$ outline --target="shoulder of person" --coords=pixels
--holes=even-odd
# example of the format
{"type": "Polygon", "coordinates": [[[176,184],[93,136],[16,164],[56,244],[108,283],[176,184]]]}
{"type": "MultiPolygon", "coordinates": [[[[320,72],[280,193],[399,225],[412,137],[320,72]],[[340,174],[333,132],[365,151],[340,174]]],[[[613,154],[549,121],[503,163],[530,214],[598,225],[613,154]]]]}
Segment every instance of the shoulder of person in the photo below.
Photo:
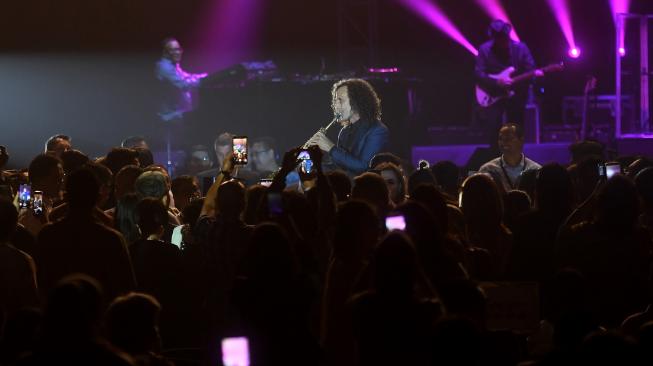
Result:
{"type": "Polygon", "coordinates": [[[501,159],[501,157],[497,157],[499,158],[495,158],[485,163],[480,167],[478,171],[480,172],[484,172],[492,170],[498,167],[501,159]]]}
{"type": "Polygon", "coordinates": [[[525,161],[527,165],[527,169],[540,169],[542,166],[537,162],[525,156],[525,161]]]}

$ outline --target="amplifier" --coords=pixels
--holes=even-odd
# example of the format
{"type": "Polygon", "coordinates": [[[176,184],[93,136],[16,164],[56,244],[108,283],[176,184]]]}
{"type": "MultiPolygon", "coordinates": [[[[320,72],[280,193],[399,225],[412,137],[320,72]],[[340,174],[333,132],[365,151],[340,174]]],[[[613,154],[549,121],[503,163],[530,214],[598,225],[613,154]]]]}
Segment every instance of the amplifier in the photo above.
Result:
{"type": "MultiPolygon", "coordinates": [[[[589,95],[587,105],[587,121],[588,125],[615,124],[615,113],[616,95],[589,95]]],[[[581,124],[582,120],[584,101],[584,96],[568,96],[563,98],[562,105],[562,119],[563,125],[568,125],[581,124]]],[[[635,126],[635,110],[632,96],[625,94],[622,98],[622,130],[627,131],[635,126]]]]}
{"type": "MultiPolygon", "coordinates": [[[[543,126],[542,137],[542,142],[567,142],[571,143],[580,140],[580,124],[574,124],[572,125],[566,124],[560,125],[547,125],[543,126]]],[[[611,124],[607,124],[592,124],[588,132],[586,137],[603,143],[607,143],[614,139],[614,126],[611,124]]]]}

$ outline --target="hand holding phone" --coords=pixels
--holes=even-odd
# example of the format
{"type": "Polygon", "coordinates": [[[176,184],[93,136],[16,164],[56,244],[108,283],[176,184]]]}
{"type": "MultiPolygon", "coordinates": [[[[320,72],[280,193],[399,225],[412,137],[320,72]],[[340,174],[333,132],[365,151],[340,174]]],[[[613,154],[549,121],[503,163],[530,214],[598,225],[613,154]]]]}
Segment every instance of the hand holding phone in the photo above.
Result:
{"type": "Polygon", "coordinates": [[[248,153],[247,140],[247,136],[234,136],[232,140],[232,151],[233,161],[235,165],[246,165],[248,161],[248,153]]]}

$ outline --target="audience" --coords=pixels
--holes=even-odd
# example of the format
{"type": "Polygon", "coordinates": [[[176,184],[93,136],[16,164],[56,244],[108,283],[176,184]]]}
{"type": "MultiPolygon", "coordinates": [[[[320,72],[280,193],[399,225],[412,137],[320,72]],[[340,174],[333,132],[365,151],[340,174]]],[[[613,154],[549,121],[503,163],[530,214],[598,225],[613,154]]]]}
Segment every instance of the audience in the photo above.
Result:
{"type": "Polygon", "coordinates": [[[67,151],[72,149],[71,140],[69,136],[61,134],[51,136],[47,141],[46,140],[44,153],[61,159],[62,154],[67,151]]]}
{"type": "Polygon", "coordinates": [[[640,208],[635,184],[625,176],[617,175],[607,181],[600,189],[597,196],[597,209],[594,219],[575,225],[561,233],[558,244],[556,259],[559,268],[572,267],[581,271],[587,280],[588,296],[593,305],[596,317],[601,320],[601,324],[608,327],[618,326],[626,316],[643,309],[650,300],[650,287],[651,249],[653,245],[650,234],[643,228],[637,224],[640,208]]]}
{"type": "Polygon", "coordinates": [[[11,202],[0,200],[0,319],[3,319],[14,314],[18,310],[26,306],[34,306],[38,305],[36,274],[36,268],[32,257],[24,252],[17,249],[9,242],[10,237],[16,230],[18,218],[18,212],[11,202]]]}
{"type": "Polygon", "coordinates": [[[387,184],[391,201],[396,205],[400,204],[405,201],[407,193],[405,176],[399,167],[391,163],[381,163],[374,168],[379,172],[381,176],[387,184]]]}
{"type": "Polygon", "coordinates": [[[100,334],[101,319],[105,300],[100,284],[92,278],[78,274],[64,277],[53,286],[49,294],[43,320],[42,333],[32,353],[19,361],[17,365],[135,365],[128,355],[114,349],[100,334]]]}
{"type": "Polygon", "coordinates": [[[158,320],[161,310],[161,306],[157,299],[149,295],[141,293],[130,293],[126,295],[117,297],[109,306],[105,316],[106,337],[112,344],[131,356],[137,365],[148,366],[171,366],[174,364],[160,355],[161,349],[161,341],[158,328],[158,320]]]}
{"type": "Polygon", "coordinates": [[[419,280],[421,271],[416,252],[409,238],[400,232],[391,232],[379,243],[374,252],[371,272],[373,280],[369,290],[358,294],[351,300],[353,325],[358,351],[359,365],[424,365],[430,363],[431,337],[431,328],[442,311],[432,299],[433,294],[421,295],[415,291],[419,280]]]}
{"type": "Polygon", "coordinates": [[[490,266],[488,276],[494,279],[500,278],[504,275],[512,247],[512,234],[503,224],[503,202],[496,183],[485,174],[475,174],[464,181],[461,189],[460,208],[464,215],[467,226],[468,239],[472,247],[478,247],[487,251],[490,257],[490,266]]]}
{"type": "Polygon", "coordinates": [[[107,296],[111,299],[120,294],[135,289],[135,280],[131,262],[123,236],[118,232],[96,221],[92,215],[99,195],[99,183],[95,175],[88,169],[81,169],[72,173],[68,178],[66,184],[66,200],[69,208],[67,214],[62,220],[45,226],[38,235],[35,257],[39,287],[42,294],[46,294],[66,275],[74,273],[83,273],[97,279],[104,289],[107,296]]]}
{"type": "Polygon", "coordinates": [[[454,201],[457,197],[461,178],[460,174],[461,172],[459,167],[451,161],[439,161],[431,167],[432,172],[440,186],[443,192],[447,195],[447,199],[454,201]]]}
{"type": "MultiPolygon", "coordinates": [[[[45,214],[35,216],[32,202],[22,205],[0,200],[0,365],[62,364],[143,365],[220,364],[220,342],[226,337],[248,337],[252,365],[410,365],[627,364],[653,359],[653,295],[650,275],[653,262],[653,168],[648,156],[623,156],[618,159],[627,170],[609,179],[600,174],[604,147],[592,141],[574,145],[571,165],[547,164],[541,168],[523,155],[520,127],[510,124],[502,127],[501,154],[488,174],[474,174],[460,183],[460,169],[450,161],[424,162],[406,178],[400,157],[383,152],[370,159],[369,171],[352,179],[340,171],[322,172],[322,155],[310,150],[315,170],[309,175],[297,171],[299,149],[290,149],[278,164],[273,140],[252,138],[252,168],[235,167],[230,155],[232,134],[222,134],[213,144],[222,166],[201,173],[216,179],[202,199],[195,176],[169,176],[165,168],[155,163],[142,137],[132,137],[93,162],[82,152],[72,149],[68,136],[56,135],[47,142],[46,153],[36,156],[27,168],[32,191],[43,192],[45,214]],[[494,325],[523,320],[524,314],[539,314],[540,328],[523,334],[523,328],[494,329],[494,325]],[[385,217],[398,215],[404,218],[404,229],[387,232],[385,217]],[[252,178],[256,172],[273,177],[269,188],[252,178]],[[537,284],[537,292],[512,292],[525,282],[537,284]],[[538,309],[523,309],[524,304],[540,304],[538,309]]],[[[10,200],[25,177],[2,170],[3,195],[10,200]]],[[[0,170],[9,157],[1,148],[0,170]]]]}

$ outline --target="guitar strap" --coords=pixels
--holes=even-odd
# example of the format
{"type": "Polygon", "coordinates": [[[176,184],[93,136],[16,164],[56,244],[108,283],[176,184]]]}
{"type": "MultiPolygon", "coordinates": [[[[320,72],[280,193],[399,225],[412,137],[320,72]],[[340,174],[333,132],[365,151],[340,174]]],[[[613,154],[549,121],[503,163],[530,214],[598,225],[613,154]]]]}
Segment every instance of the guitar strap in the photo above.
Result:
{"type": "Polygon", "coordinates": [[[517,43],[511,41],[510,48],[510,58],[512,65],[509,65],[515,68],[515,72],[517,71],[518,67],[518,61],[517,56],[518,56],[516,51],[517,43]]]}

